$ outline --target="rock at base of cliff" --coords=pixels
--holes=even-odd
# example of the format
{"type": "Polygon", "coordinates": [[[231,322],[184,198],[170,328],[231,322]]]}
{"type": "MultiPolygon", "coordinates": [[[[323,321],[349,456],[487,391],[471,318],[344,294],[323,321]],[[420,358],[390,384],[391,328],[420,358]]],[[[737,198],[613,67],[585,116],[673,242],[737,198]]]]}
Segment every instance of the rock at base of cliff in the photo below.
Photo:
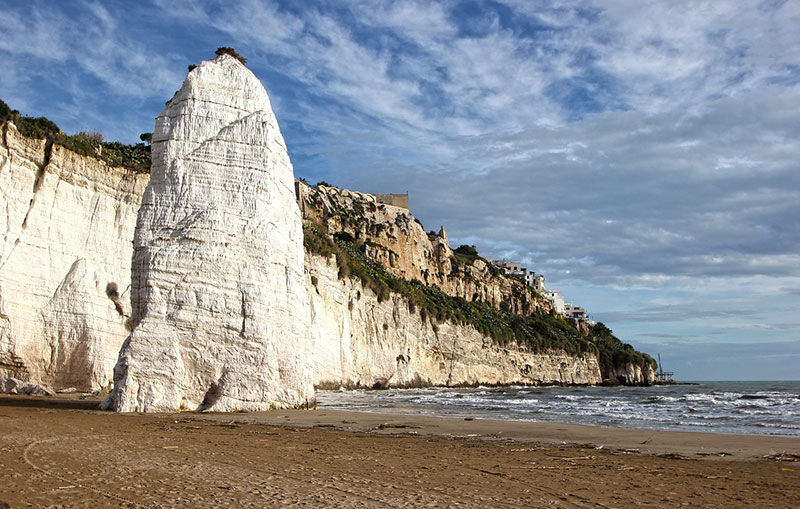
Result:
{"type": "Polygon", "coordinates": [[[51,390],[45,387],[35,384],[29,383],[10,377],[4,380],[0,386],[2,388],[2,392],[8,394],[14,394],[34,396],[55,396],[55,393],[51,390]]]}

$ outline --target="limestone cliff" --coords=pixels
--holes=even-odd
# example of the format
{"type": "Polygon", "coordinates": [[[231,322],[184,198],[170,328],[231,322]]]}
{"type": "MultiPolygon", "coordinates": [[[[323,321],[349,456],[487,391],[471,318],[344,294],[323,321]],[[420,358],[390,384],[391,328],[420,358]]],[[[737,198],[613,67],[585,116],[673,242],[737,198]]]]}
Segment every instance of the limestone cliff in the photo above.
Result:
{"type": "Polygon", "coordinates": [[[21,136],[13,123],[3,123],[0,144],[0,310],[0,378],[16,377],[58,389],[70,387],[87,390],[108,386],[120,345],[127,334],[125,323],[130,312],[129,301],[131,242],[139,202],[148,177],[129,170],[109,166],[97,160],[77,155],[59,146],[21,136]]]}
{"type": "MultiPolygon", "coordinates": [[[[599,357],[603,384],[649,385],[655,381],[652,359],[620,341],[602,323],[595,326],[575,320],[567,320],[569,327],[548,320],[547,315],[553,312],[551,303],[518,279],[504,275],[480,257],[462,255],[451,250],[444,227],[437,233],[426,233],[421,225],[406,208],[380,203],[373,195],[322,185],[312,186],[300,181],[295,186],[305,221],[329,236],[341,239],[393,275],[406,281],[416,280],[451,297],[478,304],[487,303],[500,311],[484,320],[466,320],[496,341],[508,336],[508,329],[514,329],[515,344],[506,350],[513,351],[529,348],[543,354],[558,355],[569,349],[572,357],[580,356],[587,347],[599,357]],[[515,319],[514,315],[531,317],[526,326],[523,319],[515,319]],[[517,334],[526,329],[531,335],[517,334]]],[[[439,305],[443,299],[436,296],[433,307],[437,323],[445,323],[451,307],[439,305]]],[[[467,318],[486,314],[484,310],[472,306],[467,318]]],[[[558,376],[542,376],[554,383],[573,383],[559,380],[558,376]]],[[[379,284],[373,290],[382,291],[379,284]]]]}
{"type": "Polygon", "coordinates": [[[469,301],[483,301],[516,314],[529,314],[553,309],[551,303],[520,281],[506,276],[481,258],[458,255],[451,249],[444,226],[436,233],[426,233],[422,225],[404,208],[376,202],[374,195],[325,186],[311,186],[298,181],[297,192],[305,220],[322,224],[330,234],[345,232],[364,244],[367,256],[379,262],[395,275],[409,280],[417,279],[428,285],[435,286],[450,295],[461,297],[469,301]]]}
{"type": "Polygon", "coordinates": [[[650,364],[645,364],[642,366],[629,362],[614,367],[611,371],[609,379],[614,383],[618,383],[624,385],[651,385],[655,383],[656,379],[656,375],[654,367],[650,364]]]}
{"type": "Polygon", "coordinates": [[[136,225],[132,271],[133,331],[123,346],[114,374],[114,390],[104,405],[119,411],[173,411],[178,410],[249,411],[314,405],[308,296],[304,276],[303,234],[300,213],[294,197],[294,180],[291,163],[264,87],[244,65],[230,55],[222,55],[191,70],[182,87],[158,117],[153,138],[151,180],[145,192],[136,225]]]}
{"type": "MultiPolygon", "coordinates": [[[[22,138],[11,124],[4,128],[0,170],[6,216],[0,277],[0,377],[13,376],[58,389],[73,386],[85,390],[96,390],[110,383],[113,365],[127,332],[124,325],[130,314],[130,258],[136,212],[149,176],[106,165],[94,159],[78,156],[60,147],[46,147],[45,141],[22,138]]],[[[306,256],[306,286],[311,294],[309,320],[313,345],[314,383],[326,386],[505,383],[600,383],[601,377],[597,359],[591,355],[539,354],[516,342],[500,346],[470,326],[419,315],[400,294],[393,293],[385,301],[352,276],[340,278],[332,257],[306,256]]],[[[383,230],[387,234],[370,236],[398,249],[381,249],[376,239],[364,243],[364,249],[397,274],[425,276],[438,249],[445,268],[453,255],[443,230],[429,238],[407,210],[375,203],[372,231],[383,230]],[[394,259],[392,252],[406,254],[394,259]]],[[[454,274],[444,278],[442,287],[461,297],[471,292],[457,289],[478,286],[498,305],[503,303],[503,278],[485,271],[490,284],[484,283],[477,271],[472,277],[460,278],[454,274]]],[[[605,373],[607,380],[633,384],[652,382],[652,369],[627,362],[605,373]]],[[[371,204],[370,195],[333,189],[331,196],[352,196],[371,204]]],[[[364,223],[355,200],[351,202],[353,221],[364,223]]],[[[309,218],[321,217],[308,210],[308,198],[300,202],[309,218]]],[[[230,326],[238,332],[241,321],[230,326]]],[[[328,227],[336,231],[334,219],[328,227]]],[[[453,268],[437,271],[442,275],[453,268]]]]}
{"type": "Polygon", "coordinates": [[[630,345],[624,345],[607,330],[574,329],[550,313],[550,303],[518,281],[502,275],[481,258],[460,255],[451,249],[444,228],[427,234],[407,209],[378,203],[372,195],[297,182],[299,202],[305,221],[321,226],[323,241],[333,245],[334,234],[353,241],[342,243],[376,267],[364,266],[369,273],[354,273],[336,256],[303,256],[299,212],[294,200],[291,165],[267,96],[259,81],[231,57],[223,56],[194,70],[160,116],[154,137],[152,182],[145,194],[148,176],[80,156],[52,143],[21,136],[12,123],[3,124],[0,155],[0,380],[10,377],[50,387],[96,390],[109,385],[120,348],[115,390],[107,405],[120,410],[170,410],[179,409],[245,410],[313,404],[312,382],[324,386],[381,386],[531,383],[652,383],[652,369],[630,345]],[[395,278],[373,278],[378,267],[395,278]],[[136,326],[126,344],[126,324],[136,326]]]}
{"type": "Polygon", "coordinates": [[[425,385],[526,384],[596,384],[602,381],[596,356],[591,354],[569,355],[562,352],[534,353],[518,343],[510,343],[503,348],[471,326],[445,321],[436,324],[412,310],[403,296],[395,293],[386,300],[379,300],[375,293],[356,280],[338,278],[338,266],[333,258],[309,255],[307,259],[308,281],[311,294],[311,333],[314,340],[314,370],[315,384],[326,388],[351,387],[396,387],[425,385]]]}

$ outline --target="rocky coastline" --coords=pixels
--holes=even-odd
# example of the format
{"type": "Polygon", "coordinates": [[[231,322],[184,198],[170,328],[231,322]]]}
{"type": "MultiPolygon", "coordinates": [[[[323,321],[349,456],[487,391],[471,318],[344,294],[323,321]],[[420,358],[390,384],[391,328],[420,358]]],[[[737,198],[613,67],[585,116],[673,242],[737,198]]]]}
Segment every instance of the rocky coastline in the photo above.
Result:
{"type": "Polygon", "coordinates": [[[47,141],[23,136],[11,120],[2,124],[0,179],[5,207],[0,249],[0,379],[13,378],[54,390],[114,391],[106,406],[124,411],[208,410],[221,411],[313,406],[313,386],[391,387],[450,385],[653,383],[653,365],[611,335],[601,338],[555,317],[547,300],[494,270],[481,258],[463,260],[451,250],[444,227],[436,234],[427,233],[406,208],[376,203],[374,195],[295,181],[289,159],[265,89],[245,66],[226,54],[195,68],[158,120],[153,139],[153,174],[114,166],[47,141]],[[312,225],[338,253],[352,253],[346,263],[365,263],[379,271],[377,278],[343,273],[340,254],[317,252],[305,245],[302,225],[312,225]],[[625,353],[609,368],[603,359],[602,340],[625,353]],[[527,336],[513,329],[514,317],[523,317],[533,332],[527,336]],[[476,309],[485,312],[484,322],[464,318],[476,309]],[[499,316],[508,323],[499,328],[485,325],[499,316]],[[430,299],[447,305],[431,308],[430,299]]]}

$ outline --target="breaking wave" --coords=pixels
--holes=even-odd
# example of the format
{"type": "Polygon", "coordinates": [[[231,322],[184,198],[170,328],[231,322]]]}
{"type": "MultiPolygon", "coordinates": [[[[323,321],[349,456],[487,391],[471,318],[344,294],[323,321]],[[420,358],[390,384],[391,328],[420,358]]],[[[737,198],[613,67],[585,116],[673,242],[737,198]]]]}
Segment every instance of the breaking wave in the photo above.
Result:
{"type": "Polygon", "coordinates": [[[463,417],[524,421],[558,422],[631,428],[708,431],[722,433],[800,436],[800,382],[703,382],[698,384],[645,387],[534,387],[516,386],[501,388],[478,387],[473,389],[454,388],[402,389],[382,391],[320,391],[317,395],[319,408],[463,417]]]}

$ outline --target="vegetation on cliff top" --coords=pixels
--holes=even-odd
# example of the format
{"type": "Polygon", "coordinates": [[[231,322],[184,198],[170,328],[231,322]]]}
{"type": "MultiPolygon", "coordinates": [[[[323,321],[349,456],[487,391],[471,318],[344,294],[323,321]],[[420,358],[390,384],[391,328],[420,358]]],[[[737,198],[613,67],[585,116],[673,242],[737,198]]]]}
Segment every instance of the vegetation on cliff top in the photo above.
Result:
{"type": "Polygon", "coordinates": [[[488,260],[480,256],[475,246],[461,245],[453,251],[454,255],[451,259],[451,275],[458,275],[463,266],[471,265],[477,260],[482,260],[485,264],[490,275],[494,277],[506,277],[504,272],[493,264],[488,260]]]}
{"type": "Polygon", "coordinates": [[[128,168],[140,173],[149,173],[151,164],[150,146],[143,143],[128,145],[118,142],[105,142],[100,132],[82,132],[71,135],[64,134],[56,124],[45,117],[31,117],[21,115],[19,111],[13,110],[4,102],[0,99],[0,124],[9,121],[13,122],[21,134],[30,138],[45,139],[51,144],[56,144],[78,154],[101,160],[112,166],[120,166],[128,168]]]}
{"type": "Polygon", "coordinates": [[[589,337],[599,350],[599,359],[601,366],[601,370],[604,374],[611,372],[612,368],[616,367],[623,366],[629,363],[642,367],[648,364],[655,370],[657,366],[656,361],[648,354],[636,351],[632,345],[620,341],[605,324],[599,322],[590,328],[589,337]]]}
{"type": "Polygon", "coordinates": [[[436,332],[438,323],[446,321],[471,326],[503,347],[515,342],[522,347],[537,353],[560,351],[573,355],[593,353],[598,356],[603,377],[608,379],[614,368],[630,362],[640,366],[653,361],[650,357],[635,351],[630,345],[622,343],[604,324],[596,324],[588,337],[584,336],[558,315],[546,313],[535,313],[531,315],[521,315],[502,310],[482,301],[470,302],[463,298],[451,296],[434,287],[426,285],[418,280],[409,281],[391,274],[380,264],[366,256],[364,245],[358,246],[350,234],[343,232],[335,234],[333,241],[326,233],[323,226],[311,223],[304,226],[304,246],[308,252],[326,257],[335,256],[341,278],[347,277],[360,280],[363,286],[370,289],[377,295],[379,302],[390,299],[391,293],[401,294],[408,302],[410,311],[418,311],[423,320],[428,319],[436,332]]]}
{"type": "Polygon", "coordinates": [[[245,66],[247,62],[247,58],[239,54],[234,48],[230,47],[218,47],[215,52],[216,55],[219,56],[223,54],[227,54],[232,56],[238,60],[245,66]]]}

